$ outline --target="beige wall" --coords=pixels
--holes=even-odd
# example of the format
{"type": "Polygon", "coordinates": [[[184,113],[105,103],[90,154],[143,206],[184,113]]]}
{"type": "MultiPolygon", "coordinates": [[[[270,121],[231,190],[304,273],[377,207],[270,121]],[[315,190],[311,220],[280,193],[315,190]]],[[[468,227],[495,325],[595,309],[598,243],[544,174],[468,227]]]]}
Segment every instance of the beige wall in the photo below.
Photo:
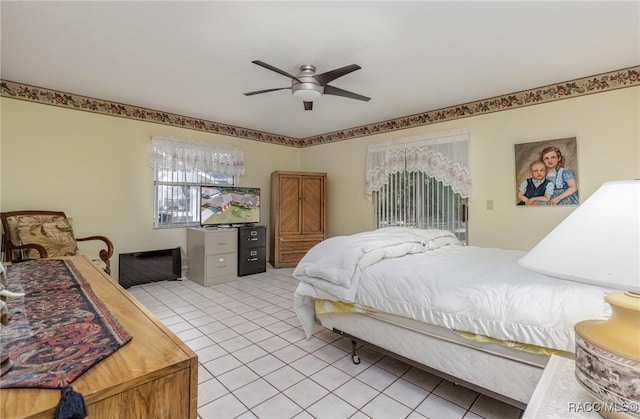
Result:
{"type": "Polygon", "coordinates": [[[364,176],[367,145],[393,139],[461,128],[469,128],[471,137],[471,168],[474,194],[470,202],[470,244],[528,250],[576,207],[517,208],[514,203],[516,190],[514,152],[514,144],[577,136],[578,162],[578,179],[582,201],[606,180],[640,178],[640,87],[636,87],[506,111],[353,140],[311,147],[303,149],[302,165],[305,170],[324,171],[329,172],[329,236],[345,234],[374,228],[373,206],[364,198],[364,176]],[[493,210],[487,210],[487,200],[493,201],[493,210]]]}
{"type": "Polygon", "coordinates": [[[341,235],[374,228],[372,204],[364,198],[364,171],[367,145],[392,139],[467,127],[471,133],[471,166],[474,190],[470,206],[470,243],[476,245],[526,249],[531,247],[574,208],[567,207],[545,208],[516,208],[514,204],[515,187],[514,144],[575,136],[578,142],[579,171],[578,176],[582,200],[589,195],[605,180],[640,177],[640,87],[630,88],[390,133],[301,149],[267,144],[259,142],[37,104],[6,98],[1,98],[0,163],[0,210],[5,211],[17,209],[61,209],[74,219],[77,235],[105,234],[112,239],[115,245],[114,274],[117,278],[117,253],[185,246],[185,229],[152,230],[152,172],[144,163],[145,150],[152,134],[230,143],[244,147],[248,173],[240,179],[240,185],[260,187],[263,191],[262,221],[266,224],[269,220],[270,173],[275,170],[323,171],[328,173],[329,236],[341,235]],[[486,200],[493,200],[494,210],[486,210],[486,200]]]}
{"type": "MultiPolygon", "coordinates": [[[[270,172],[277,170],[301,170],[301,153],[300,149],[154,124],[2,98],[2,123],[0,131],[1,165],[2,211],[25,209],[61,209],[74,219],[74,230],[79,237],[97,234],[107,235],[114,242],[113,275],[117,277],[117,255],[121,253],[181,246],[186,248],[186,229],[153,229],[153,172],[145,163],[145,153],[152,134],[236,144],[244,149],[247,167],[245,176],[240,178],[240,185],[262,188],[263,194],[261,218],[266,223],[269,219],[270,172]]],[[[88,253],[94,249],[82,244],[80,249],[88,253]]]]}

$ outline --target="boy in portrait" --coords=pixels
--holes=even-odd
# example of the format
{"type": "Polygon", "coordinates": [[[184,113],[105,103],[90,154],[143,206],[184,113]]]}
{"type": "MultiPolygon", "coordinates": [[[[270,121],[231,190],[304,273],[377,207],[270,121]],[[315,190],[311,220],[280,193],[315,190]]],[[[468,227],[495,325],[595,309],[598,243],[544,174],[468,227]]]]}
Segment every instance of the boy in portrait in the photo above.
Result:
{"type": "Polygon", "coordinates": [[[517,196],[519,201],[517,205],[546,205],[550,200],[554,191],[554,184],[546,178],[547,170],[545,163],[540,160],[535,160],[529,166],[531,177],[526,179],[520,184],[517,196]]]}

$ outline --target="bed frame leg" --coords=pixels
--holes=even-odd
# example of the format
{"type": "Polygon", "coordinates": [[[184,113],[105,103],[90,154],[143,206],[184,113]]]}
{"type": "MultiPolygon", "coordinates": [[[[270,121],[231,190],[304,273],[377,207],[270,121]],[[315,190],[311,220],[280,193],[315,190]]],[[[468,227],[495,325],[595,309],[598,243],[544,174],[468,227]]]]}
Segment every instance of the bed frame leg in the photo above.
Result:
{"type": "Polygon", "coordinates": [[[356,355],[356,347],[357,343],[356,341],[352,339],[351,341],[352,347],[351,357],[354,364],[360,364],[361,361],[360,360],[359,356],[356,355]]]}

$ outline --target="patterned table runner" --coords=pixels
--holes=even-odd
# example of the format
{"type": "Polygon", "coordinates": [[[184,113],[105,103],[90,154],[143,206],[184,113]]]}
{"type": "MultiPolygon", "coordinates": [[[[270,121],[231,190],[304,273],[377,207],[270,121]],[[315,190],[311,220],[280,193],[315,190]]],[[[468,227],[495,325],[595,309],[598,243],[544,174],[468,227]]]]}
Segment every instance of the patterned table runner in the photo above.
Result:
{"type": "Polygon", "coordinates": [[[0,331],[0,350],[2,354],[8,353],[14,364],[11,370],[0,378],[0,388],[26,387],[49,388],[60,388],[68,384],[98,362],[110,355],[131,340],[131,336],[93,291],[90,285],[72,262],[67,260],[39,259],[7,266],[8,289],[15,292],[24,292],[26,297],[7,300],[8,308],[13,315],[8,325],[2,325],[0,331]]]}

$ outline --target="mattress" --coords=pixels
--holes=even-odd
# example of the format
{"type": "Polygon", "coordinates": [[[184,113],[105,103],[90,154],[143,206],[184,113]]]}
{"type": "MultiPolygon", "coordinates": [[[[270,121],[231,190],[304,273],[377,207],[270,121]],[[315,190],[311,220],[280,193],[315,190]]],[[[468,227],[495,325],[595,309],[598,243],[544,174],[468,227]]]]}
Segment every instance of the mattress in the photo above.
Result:
{"type": "Polygon", "coordinates": [[[441,327],[407,318],[386,313],[378,312],[367,307],[348,303],[315,299],[316,315],[319,319],[324,314],[357,313],[365,314],[372,318],[435,337],[465,346],[476,348],[485,351],[490,351],[498,355],[513,358],[521,362],[528,362],[534,365],[544,365],[548,356],[552,354],[559,354],[563,351],[529,345],[521,345],[503,341],[480,335],[477,335],[441,327]]]}

